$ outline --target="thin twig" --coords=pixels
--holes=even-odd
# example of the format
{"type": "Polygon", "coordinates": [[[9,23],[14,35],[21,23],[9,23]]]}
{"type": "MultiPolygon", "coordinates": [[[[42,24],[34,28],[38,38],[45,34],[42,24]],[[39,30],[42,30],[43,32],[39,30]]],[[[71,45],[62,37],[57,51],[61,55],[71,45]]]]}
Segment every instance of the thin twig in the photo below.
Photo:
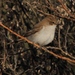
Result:
{"type": "Polygon", "coordinates": [[[64,47],[67,53],[67,35],[70,28],[70,26],[68,26],[67,31],[65,35],[65,42],[64,47]]]}
{"type": "Polygon", "coordinates": [[[58,44],[60,49],[61,49],[61,45],[60,38],[60,27],[58,27],[58,44]]]}
{"type": "Polygon", "coordinates": [[[63,53],[61,54],[64,54],[68,56],[73,59],[75,59],[75,57],[69,54],[70,53],[65,54],[67,53],[61,48],[57,47],[53,47],[49,46],[49,47],[46,48],[48,49],[52,49],[59,50],[63,53]]]}

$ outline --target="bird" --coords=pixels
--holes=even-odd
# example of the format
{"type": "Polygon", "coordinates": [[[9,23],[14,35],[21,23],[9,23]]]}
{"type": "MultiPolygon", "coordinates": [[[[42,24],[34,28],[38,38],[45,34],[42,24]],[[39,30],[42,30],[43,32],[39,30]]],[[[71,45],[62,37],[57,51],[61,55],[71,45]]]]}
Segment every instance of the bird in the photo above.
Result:
{"type": "Polygon", "coordinates": [[[56,16],[52,15],[49,15],[46,17],[34,26],[33,29],[32,29],[25,33],[27,34],[25,35],[27,38],[29,40],[40,45],[40,46],[44,46],[52,42],[54,38],[55,34],[55,30],[57,25],[59,24],[57,24],[58,22],[58,18],[56,16]]]}

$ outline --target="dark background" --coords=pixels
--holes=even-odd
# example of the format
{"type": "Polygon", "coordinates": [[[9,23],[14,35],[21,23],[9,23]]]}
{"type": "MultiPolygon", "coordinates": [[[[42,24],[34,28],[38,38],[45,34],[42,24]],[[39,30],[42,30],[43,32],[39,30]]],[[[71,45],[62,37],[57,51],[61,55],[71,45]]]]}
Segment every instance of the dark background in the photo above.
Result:
{"type": "MultiPolygon", "coordinates": [[[[63,0],[63,5],[64,4],[65,4],[68,10],[66,11],[70,11],[70,12],[74,17],[73,17],[66,12],[62,7],[61,3],[57,0],[0,0],[0,20],[1,22],[12,30],[19,34],[23,36],[25,36],[25,33],[31,29],[32,29],[34,25],[35,25],[43,19],[46,15],[51,14],[58,16],[59,16],[60,24],[62,25],[61,27],[57,27],[55,36],[54,41],[50,44],[48,46],[58,47],[60,46],[63,50],[65,53],[69,53],[70,55],[74,57],[75,55],[75,21],[75,1],[73,0],[63,0]],[[60,34],[60,36],[57,35],[60,34]],[[57,9],[57,13],[56,11],[57,9]],[[60,40],[60,44],[59,42],[60,40]]],[[[37,49],[30,45],[25,41],[24,41],[13,34],[11,33],[7,30],[0,26],[0,75],[75,75],[75,64],[70,62],[68,62],[65,60],[64,60],[57,58],[50,54],[41,50],[42,49],[37,49]]],[[[71,59],[75,59],[70,57],[69,57],[61,52],[62,51],[58,51],[55,49],[48,49],[50,50],[58,54],[58,55],[62,55],[71,59]]]]}

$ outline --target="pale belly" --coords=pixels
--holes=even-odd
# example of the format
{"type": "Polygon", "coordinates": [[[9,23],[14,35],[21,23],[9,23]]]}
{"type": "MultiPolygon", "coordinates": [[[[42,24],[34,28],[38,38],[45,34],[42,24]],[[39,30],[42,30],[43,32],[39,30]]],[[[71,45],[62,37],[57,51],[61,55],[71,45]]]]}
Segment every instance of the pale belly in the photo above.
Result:
{"type": "Polygon", "coordinates": [[[53,26],[48,26],[44,27],[38,32],[37,33],[32,35],[28,37],[29,40],[35,43],[37,43],[42,46],[45,45],[46,45],[53,41],[55,32],[56,25],[51,25],[53,26]]]}

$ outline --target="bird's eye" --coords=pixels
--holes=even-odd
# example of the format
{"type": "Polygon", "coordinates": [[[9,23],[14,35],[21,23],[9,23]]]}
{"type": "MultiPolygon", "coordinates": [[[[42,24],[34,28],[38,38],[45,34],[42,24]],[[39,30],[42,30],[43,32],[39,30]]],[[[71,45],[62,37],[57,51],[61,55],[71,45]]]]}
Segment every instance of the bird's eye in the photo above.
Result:
{"type": "Polygon", "coordinates": [[[51,23],[56,23],[54,21],[51,23]]]}

